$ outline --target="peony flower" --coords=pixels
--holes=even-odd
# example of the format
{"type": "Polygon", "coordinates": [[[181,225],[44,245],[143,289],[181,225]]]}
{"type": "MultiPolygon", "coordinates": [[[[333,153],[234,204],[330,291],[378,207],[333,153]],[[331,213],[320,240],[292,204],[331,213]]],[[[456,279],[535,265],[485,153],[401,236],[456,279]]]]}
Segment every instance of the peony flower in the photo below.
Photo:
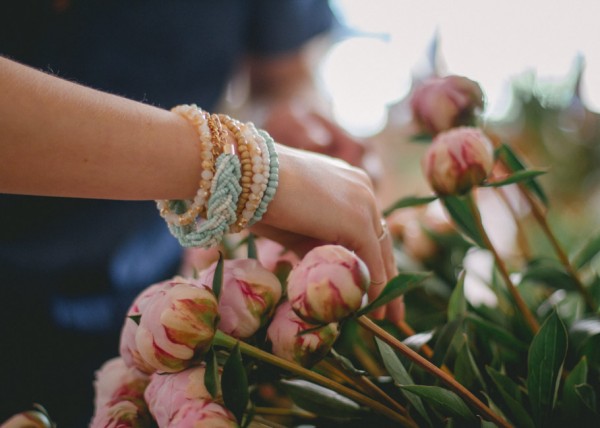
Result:
{"type": "Polygon", "coordinates": [[[300,262],[300,258],[292,251],[288,250],[277,242],[264,238],[255,239],[255,243],[257,250],[258,258],[261,264],[268,270],[276,274],[284,269],[290,269],[298,263],[300,262]]]}
{"type": "Polygon", "coordinates": [[[297,363],[305,367],[311,366],[323,358],[330,350],[338,336],[339,332],[337,323],[331,323],[316,329],[316,326],[308,323],[299,318],[292,309],[291,305],[287,300],[278,307],[272,320],[267,330],[267,338],[270,342],[272,346],[272,353],[277,356],[297,363]],[[305,334],[298,333],[311,329],[311,331],[305,334]]]}
{"type": "Polygon", "coordinates": [[[218,316],[216,298],[210,289],[201,285],[197,280],[186,279],[181,277],[175,277],[164,285],[148,299],[142,312],[140,322],[135,335],[135,341],[140,358],[148,365],[158,372],[177,372],[187,367],[196,359],[202,356],[209,348],[215,333],[215,327],[218,316]]]}
{"type": "Polygon", "coordinates": [[[341,320],[359,309],[370,282],[369,274],[365,264],[353,253],[339,245],[325,245],[312,249],[299,264],[294,267],[288,278],[288,297],[294,311],[303,319],[314,324],[325,324],[341,320]]]}
{"type": "Polygon", "coordinates": [[[418,125],[426,132],[434,135],[457,126],[471,124],[476,113],[484,107],[483,91],[477,83],[465,77],[459,76],[448,76],[441,78],[437,77],[426,80],[413,92],[410,103],[414,118],[418,125]]]}
{"type": "Polygon", "coordinates": [[[422,166],[426,177],[434,191],[440,195],[450,195],[467,193],[473,186],[481,184],[488,176],[492,169],[494,161],[492,144],[482,131],[476,128],[460,127],[440,134],[436,137],[423,158],[422,166]]]}
{"type": "Polygon", "coordinates": [[[205,370],[205,366],[197,366],[177,373],[169,374],[153,374],[144,395],[147,404],[151,413],[159,426],[167,426],[177,411],[190,401],[202,399],[211,399],[211,395],[207,390],[204,383],[205,370]]]}
{"type": "MultiPolygon", "coordinates": [[[[238,259],[236,260],[224,260],[223,269],[223,281],[218,306],[220,317],[218,328],[222,331],[234,337],[243,339],[251,336],[263,325],[273,313],[282,293],[281,285],[277,277],[261,265],[257,260],[249,259],[238,259]]],[[[206,286],[212,287],[216,263],[201,273],[199,281],[206,286]]]]}
{"type": "Polygon", "coordinates": [[[210,400],[192,400],[182,406],[176,413],[167,428],[227,428],[238,427],[235,417],[224,407],[210,400]]]}
{"type": "Polygon", "coordinates": [[[132,427],[143,427],[150,426],[151,418],[144,400],[144,391],[149,382],[149,377],[134,368],[127,366],[122,358],[115,358],[108,361],[96,372],[95,391],[95,413],[89,428],[132,427]]]}
{"type": "Polygon", "coordinates": [[[54,425],[49,418],[43,411],[37,410],[30,410],[15,415],[0,425],[0,428],[53,428],[54,425]]]}
{"type": "Polygon", "coordinates": [[[431,235],[447,235],[456,231],[456,230],[448,218],[439,200],[430,203],[426,206],[410,207],[396,210],[389,215],[386,219],[390,233],[393,238],[401,242],[404,252],[414,260],[419,261],[425,261],[431,258],[437,254],[439,250],[439,245],[431,235]]]}
{"type": "Polygon", "coordinates": [[[207,268],[219,259],[219,253],[222,248],[218,246],[206,249],[201,247],[186,248],[183,253],[182,262],[179,271],[180,275],[186,277],[193,277],[198,273],[207,268]]]}
{"type": "Polygon", "coordinates": [[[148,301],[159,290],[169,282],[167,281],[150,286],[142,291],[134,300],[128,311],[121,333],[119,350],[121,356],[128,367],[134,367],[143,372],[149,374],[155,371],[153,367],[146,363],[141,357],[138,351],[135,339],[138,323],[129,317],[137,317],[141,316],[142,312],[145,308],[148,301]]]}

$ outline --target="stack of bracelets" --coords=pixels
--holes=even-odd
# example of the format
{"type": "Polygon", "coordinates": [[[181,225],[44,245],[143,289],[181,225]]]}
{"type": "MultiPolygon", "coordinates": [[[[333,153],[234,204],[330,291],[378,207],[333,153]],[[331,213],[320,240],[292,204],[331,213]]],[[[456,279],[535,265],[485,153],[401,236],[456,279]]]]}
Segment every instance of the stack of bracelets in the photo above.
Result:
{"type": "Polygon", "coordinates": [[[209,248],[217,245],[222,241],[224,234],[237,232],[261,220],[277,189],[279,165],[273,139],[264,131],[257,130],[252,123],[242,123],[225,115],[210,114],[193,105],[180,105],[172,109],[196,128],[199,140],[202,172],[197,195],[191,200],[158,200],[157,204],[160,214],[166,221],[171,232],[184,247],[200,247],[209,248]],[[232,145],[227,143],[225,128],[235,137],[236,144],[232,145]]]}

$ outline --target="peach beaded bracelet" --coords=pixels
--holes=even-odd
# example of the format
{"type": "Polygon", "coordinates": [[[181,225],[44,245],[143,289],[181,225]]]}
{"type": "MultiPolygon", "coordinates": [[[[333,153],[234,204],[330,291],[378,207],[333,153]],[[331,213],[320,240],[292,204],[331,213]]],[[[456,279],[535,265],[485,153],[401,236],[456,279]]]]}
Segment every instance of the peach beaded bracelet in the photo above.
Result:
{"type": "Polygon", "coordinates": [[[260,220],[275,192],[278,182],[278,167],[277,156],[272,140],[264,131],[258,131],[252,123],[244,124],[225,115],[210,115],[193,104],[174,107],[173,112],[178,113],[196,128],[200,143],[201,164],[203,169],[197,195],[192,200],[182,201],[157,201],[157,206],[161,215],[166,221],[172,234],[178,239],[181,245],[186,247],[197,246],[208,248],[220,243],[225,233],[237,231],[260,220]],[[224,126],[233,134],[237,144],[237,154],[235,146],[226,143],[227,138],[224,126]],[[204,220],[197,222],[200,216],[204,216],[204,220]]]}

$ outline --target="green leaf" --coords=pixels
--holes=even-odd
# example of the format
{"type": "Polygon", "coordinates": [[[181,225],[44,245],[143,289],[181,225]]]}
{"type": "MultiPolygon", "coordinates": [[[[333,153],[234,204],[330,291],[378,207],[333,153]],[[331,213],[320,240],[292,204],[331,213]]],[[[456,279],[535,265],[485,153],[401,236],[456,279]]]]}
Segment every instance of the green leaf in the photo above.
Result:
{"type": "Polygon", "coordinates": [[[250,259],[258,260],[257,250],[255,242],[255,238],[254,234],[250,233],[247,238],[246,240],[247,248],[247,258],[250,259]]]}
{"type": "Polygon", "coordinates": [[[586,357],[584,356],[568,375],[565,380],[562,392],[562,403],[566,419],[578,419],[581,413],[581,402],[575,388],[578,385],[584,384],[587,382],[588,372],[588,366],[586,357]]]}
{"type": "Polygon", "coordinates": [[[350,359],[340,354],[334,349],[332,348],[330,351],[329,355],[334,359],[346,370],[352,373],[359,375],[365,375],[368,373],[363,370],[360,370],[356,368],[350,359]]]}
{"type": "Polygon", "coordinates": [[[211,347],[205,357],[206,368],[205,369],[204,383],[207,390],[210,394],[213,399],[217,398],[219,394],[219,388],[220,390],[219,381],[218,364],[214,347],[211,347]]]}
{"type": "Polygon", "coordinates": [[[576,385],[575,390],[578,397],[585,406],[587,410],[592,411],[590,412],[597,413],[596,402],[596,394],[594,389],[591,385],[587,384],[583,384],[581,385],[576,385]]]}
{"type": "Polygon", "coordinates": [[[573,290],[575,287],[573,278],[568,274],[563,266],[556,260],[545,258],[541,258],[530,261],[522,275],[520,283],[522,284],[528,281],[539,282],[554,288],[559,289],[563,288],[573,290]]]}
{"type": "Polygon", "coordinates": [[[470,349],[467,335],[463,333],[464,342],[457,354],[454,367],[454,374],[456,379],[469,390],[474,390],[482,388],[485,389],[485,383],[473,356],[470,349]]]}
{"type": "Polygon", "coordinates": [[[471,210],[467,198],[471,196],[469,195],[461,197],[459,196],[446,196],[441,199],[448,212],[460,230],[468,237],[481,247],[485,248],[484,240],[477,226],[478,221],[471,210]]]}
{"type": "MultiPolygon", "coordinates": [[[[383,361],[385,368],[398,386],[414,385],[414,382],[393,348],[375,336],[375,340],[383,361]]],[[[405,390],[402,390],[403,394],[427,424],[428,426],[432,426],[432,423],[422,402],[421,398],[417,395],[405,390]]]]}
{"type": "Polygon", "coordinates": [[[518,351],[525,351],[528,349],[528,345],[524,342],[515,337],[513,333],[493,323],[475,315],[470,314],[466,317],[466,321],[474,325],[476,329],[481,335],[493,340],[500,344],[518,351]]]}
{"type": "Polygon", "coordinates": [[[437,386],[413,385],[406,385],[400,387],[419,396],[441,412],[444,415],[455,417],[457,417],[463,420],[474,422],[476,419],[474,415],[461,398],[453,392],[437,386]]]}
{"type": "Polygon", "coordinates": [[[136,315],[129,315],[128,318],[132,320],[138,325],[140,324],[141,318],[142,315],[140,314],[136,315]]]}
{"type": "Polygon", "coordinates": [[[502,410],[515,424],[517,426],[525,428],[534,428],[533,420],[523,404],[523,398],[518,386],[508,377],[490,367],[485,367],[492,380],[492,384],[499,393],[502,398],[504,406],[502,410]]]}
{"type": "Polygon", "coordinates": [[[357,417],[364,413],[360,406],[356,403],[348,398],[329,389],[308,381],[296,379],[288,380],[285,379],[280,381],[284,388],[296,405],[308,411],[324,417],[345,419],[357,417]]]}
{"type": "Polygon", "coordinates": [[[546,171],[538,170],[522,170],[512,174],[504,179],[497,181],[487,182],[481,186],[484,187],[501,187],[507,185],[521,182],[532,179],[537,176],[542,175],[546,173],[546,171]]]}
{"type": "Polygon", "coordinates": [[[571,258],[573,267],[576,269],[580,269],[590,262],[600,251],[600,233],[596,233],[596,234],[589,238],[585,243],[571,258]]]}
{"type": "Polygon", "coordinates": [[[555,405],[560,376],[567,351],[567,334],[564,324],[554,311],[545,321],[531,343],[528,356],[528,367],[527,386],[533,415],[537,426],[548,426],[555,405]]]}
{"type": "Polygon", "coordinates": [[[451,321],[459,317],[465,317],[467,309],[467,304],[464,293],[464,284],[466,273],[464,269],[460,274],[456,285],[450,297],[448,305],[448,320],[451,321]]]}
{"type": "Polygon", "coordinates": [[[403,272],[390,280],[377,298],[356,312],[356,317],[369,313],[375,309],[386,304],[390,301],[400,296],[410,290],[421,284],[431,274],[424,272],[403,272]]]}
{"type": "Polygon", "coordinates": [[[534,428],[534,424],[528,412],[523,404],[523,400],[521,392],[517,385],[509,378],[489,366],[486,369],[496,389],[500,394],[506,406],[506,412],[514,423],[519,427],[528,428],[534,428]]]}
{"type": "MultiPolygon", "coordinates": [[[[507,144],[502,144],[496,151],[497,155],[514,173],[526,169],[523,163],[507,144]]],[[[530,179],[523,183],[530,190],[548,207],[548,199],[540,184],[534,179],[530,179]]]]}
{"type": "Polygon", "coordinates": [[[219,250],[219,259],[215,268],[215,270],[212,285],[212,289],[217,299],[219,299],[220,294],[222,286],[223,278],[223,266],[224,262],[223,255],[219,250]]]}
{"type": "Polygon", "coordinates": [[[225,406],[233,413],[239,423],[241,424],[243,414],[246,409],[249,400],[248,381],[246,373],[242,360],[239,343],[237,343],[231,350],[229,357],[224,365],[221,380],[221,384],[225,406]]]}
{"type": "Polygon", "coordinates": [[[309,328],[299,331],[296,333],[296,337],[300,337],[307,334],[311,334],[321,330],[328,325],[325,325],[327,324],[323,325],[319,325],[309,328]]]}
{"type": "Polygon", "coordinates": [[[456,319],[449,322],[443,326],[438,335],[436,341],[433,351],[433,355],[431,359],[432,363],[439,367],[443,364],[446,358],[451,356],[453,350],[451,345],[455,337],[461,334],[460,328],[463,323],[463,319],[456,319]]]}
{"type": "Polygon", "coordinates": [[[424,205],[436,200],[439,197],[435,196],[428,196],[424,197],[412,196],[408,196],[399,200],[394,203],[389,207],[383,211],[383,216],[386,217],[394,211],[398,209],[417,206],[424,205]]]}
{"type": "Polygon", "coordinates": [[[250,409],[245,413],[243,421],[241,425],[241,428],[248,428],[252,424],[256,411],[256,406],[251,401],[250,409]]]}

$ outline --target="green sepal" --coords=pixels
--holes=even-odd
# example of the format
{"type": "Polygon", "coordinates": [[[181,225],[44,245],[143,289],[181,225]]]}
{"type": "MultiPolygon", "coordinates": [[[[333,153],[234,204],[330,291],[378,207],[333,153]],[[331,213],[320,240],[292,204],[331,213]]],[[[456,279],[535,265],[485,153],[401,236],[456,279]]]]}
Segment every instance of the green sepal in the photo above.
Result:
{"type": "Polygon", "coordinates": [[[225,406],[229,409],[236,418],[241,425],[242,417],[247,407],[249,399],[248,382],[246,371],[244,367],[238,342],[236,344],[231,350],[229,357],[224,365],[221,380],[221,384],[225,406]]]}
{"type": "Polygon", "coordinates": [[[222,287],[223,279],[223,268],[224,262],[223,253],[219,251],[219,258],[217,264],[215,268],[212,284],[212,289],[217,299],[219,299],[222,287]]]}
{"type": "Polygon", "coordinates": [[[407,196],[397,201],[383,211],[383,216],[386,217],[394,211],[398,209],[417,206],[424,205],[432,202],[439,198],[436,196],[428,196],[424,197],[412,196],[407,196]]]}

